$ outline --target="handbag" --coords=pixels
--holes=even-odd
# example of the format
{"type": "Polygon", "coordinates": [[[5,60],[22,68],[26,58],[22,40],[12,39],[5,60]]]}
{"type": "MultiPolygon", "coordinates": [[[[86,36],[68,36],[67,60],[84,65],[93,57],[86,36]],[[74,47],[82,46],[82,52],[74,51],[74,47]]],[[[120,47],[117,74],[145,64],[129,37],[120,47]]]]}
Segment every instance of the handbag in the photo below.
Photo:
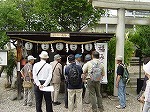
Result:
{"type": "Polygon", "coordinates": [[[137,99],[138,101],[143,103],[144,101],[144,91],[141,90],[137,97],[137,99]]]}
{"type": "MultiPolygon", "coordinates": [[[[23,88],[32,88],[33,84],[30,78],[30,81],[26,81],[24,77],[23,85],[22,83],[23,88]]],[[[46,63],[40,68],[40,69],[36,75],[40,74],[39,73],[46,63]]]]}
{"type": "MultiPolygon", "coordinates": [[[[23,88],[32,88],[33,84],[31,80],[31,78],[30,76],[30,80],[26,80],[24,76],[23,85],[22,83],[23,88]]],[[[29,66],[28,67],[29,69],[29,66]]]]}
{"type": "Polygon", "coordinates": [[[23,85],[22,84],[23,88],[32,88],[33,84],[31,80],[30,81],[26,81],[24,78],[23,85]]]}

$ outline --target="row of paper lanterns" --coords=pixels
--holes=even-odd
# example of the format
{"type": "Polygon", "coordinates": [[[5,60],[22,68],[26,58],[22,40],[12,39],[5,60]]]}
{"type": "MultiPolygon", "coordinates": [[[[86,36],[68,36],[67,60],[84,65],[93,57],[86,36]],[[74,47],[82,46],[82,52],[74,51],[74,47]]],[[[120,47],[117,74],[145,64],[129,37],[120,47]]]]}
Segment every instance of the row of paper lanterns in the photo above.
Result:
{"type": "MultiPolygon", "coordinates": [[[[70,50],[74,51],[77,50],[77,44],[69,44],[71,45],[66,44],[67,53],[70,47],[70,50]]],[[[56,43],[56,50],[60,51],[64,49],[64,44],[62,43],[56,43]]],[[[32,50],[33,46],[33,44],[29,42],[26,42],[25,45],[26,50],[32,50]]],[[[84,48],[85,46],[85,50],[90,51],[92,50],[93,46],[91,43],[89,44],[85,44],[84,48]]],[[[48,45],[50,44],[41,44],[41,48],[44,50],[48,50],[50,46],[48,45]]],[[[83,43],[81,47],[82,51],[84,50],[83,45],[83,43]]],[[[51,48],[53,51],[53,47],[51,43],[51,48]]]]}

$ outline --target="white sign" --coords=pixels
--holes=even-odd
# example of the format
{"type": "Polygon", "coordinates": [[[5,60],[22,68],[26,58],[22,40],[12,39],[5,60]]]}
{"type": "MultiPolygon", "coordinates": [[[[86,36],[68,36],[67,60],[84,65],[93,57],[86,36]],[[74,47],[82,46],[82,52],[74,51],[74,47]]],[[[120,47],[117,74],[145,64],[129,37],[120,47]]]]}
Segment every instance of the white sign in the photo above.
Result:
{"type": "Polygon", "coordinates": [[[100,62],[103,63],[105,72],[105,77],[104,75],[103,79],[101,83],[103,84],[107,84],[108,83],[107,76],[107,56],[108,48],[108,44],[106,43],[96,43],[95,48],[98,53],[99,51],[100,56],[99,54],[100,58],[100,62]]]}
{"type": "Polygon", "coordinates": [[[63,43],[57,43],[56,45],[56,49],[60,51],[61,49],[62,51],[64,47],[63,43]]]}
{"type": "Polygon", "coordinates": [[[8,56],[8,52],[6,51],[0,51],[0,66],[7,66],[8,56]]]}
{"type": "Polygon", "coordinates": [[[70,47],[71,50],[73,51],[77,50],[77,45],[75,44],[71,44],[70,47]]]}
{"type": "Polygon", "coordinates": [[[41,48],[44,50],[48,50],[49,48],[49,44],[41,44],[41,48]]]}
{"type": "Polygon", "coordinates": [[[31,50],[33,48],[33,44],[29,42],[26,42],[25,45],[26,50],[31,50]]]}
{"type": "Polygon", "coordinates": [[[63,37],[66,38],[64,37],[69,38],[70,36],[70,34],[68,33],[52,33],[51,32],[50,37],[63,37]]]}

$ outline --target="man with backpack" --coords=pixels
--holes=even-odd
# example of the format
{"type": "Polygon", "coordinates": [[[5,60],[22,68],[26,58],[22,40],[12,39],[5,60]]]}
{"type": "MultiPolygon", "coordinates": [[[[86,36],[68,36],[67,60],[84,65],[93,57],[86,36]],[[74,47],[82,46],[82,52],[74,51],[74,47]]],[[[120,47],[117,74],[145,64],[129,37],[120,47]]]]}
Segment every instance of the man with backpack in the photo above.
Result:
{"type": "Polygon", "coordinates": [[[124,70],[124,64],[122,63],[123,57],[121,56],[117,56],[116,58],[116,62],[118,65],[117,70],[116,85],[117,89],[118,87],[118,96],[120,105],[116,106],[117,109],[124,109],[126,106],[126,83],[123,78],[124,76],[124,72],[125,68],[124,70]]]}
{"type": "Polygon", "coordinates": [[[98,111],[102,112],[104,111],[102,103],[102,97],[100,91],[100,82],[102,79],[105,73],[104,72],[104,68],[102,64],[100,62],[99,57],[99,53],[97,51],[93,51],[92,56],[92,60],[88,62],[84,65],[82,69],[83,69],[83,74],[85,74],[81,77],[84,77],[87,81],[87,87],[89,91],[90,100],[92,107],[92,111],[95,112],[100,112],[98,111]]]}
{"type": "Polygon", "coordinates": [[[82,73],[82,69],[81,66],[77,65],[76,66],[75,60],[75,56],[71,54],[71,55],[68,56],[68,60],[70,64],[70,65],[65,68],[65,74],[67,78],[68,84],[68,112],[73,112],[74,108],[74,103],[77,102],[77,112],[82,112],[82,90],[83,92],[82,87],[82,78],[81,78],[83,71],[82,73]],[[76,96],[75,100],[77,101],[74,101],[74,97],[76,94],[76,96]]]}

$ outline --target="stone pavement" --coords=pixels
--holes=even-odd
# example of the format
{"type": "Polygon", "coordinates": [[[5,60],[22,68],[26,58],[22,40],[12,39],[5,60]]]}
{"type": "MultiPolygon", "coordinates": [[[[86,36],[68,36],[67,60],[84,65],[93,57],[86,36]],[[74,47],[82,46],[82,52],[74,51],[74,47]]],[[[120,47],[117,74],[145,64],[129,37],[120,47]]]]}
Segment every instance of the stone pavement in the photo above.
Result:
{"type": "MultiPolygon", "coordinates": [[[[4,86],[4,78],[0,78],[0,112],[35,112],[35,105],[34,105],[31,107],[25,106],[27,107],[23,106],[23,100],[19,100],[11,101],[10,99],[12,95],[12,94],[16,93],[16,91],[9,89],[5,89],[4,86]]],[[[127,95],[127,105],[126,109],[120,110],[118,110],[114,107],[119,104],[118,103],[118,102],[117,98],[116,98],[112,96],[108,98],[103,98],[104,112],[139,112],[140,108],[140,105],[138,101],[137,103],[136,96],[137,95],[127,95]]],[[[58,106],[54,106],[54,108],[53,106],[54,112],[67,112],[67,109],[64,108],[64,103],[63,98],[64,100],[64,95],[62,94],[60,95],[59,96],[59,100],[62,104],[58,106]]],[[[91,108],[90,104],[83,104],[83,112],[92,112],[91,109],[91,108]]],[[[43,112],[45,112],[45,104],[43,101],[43,112]]]]}

